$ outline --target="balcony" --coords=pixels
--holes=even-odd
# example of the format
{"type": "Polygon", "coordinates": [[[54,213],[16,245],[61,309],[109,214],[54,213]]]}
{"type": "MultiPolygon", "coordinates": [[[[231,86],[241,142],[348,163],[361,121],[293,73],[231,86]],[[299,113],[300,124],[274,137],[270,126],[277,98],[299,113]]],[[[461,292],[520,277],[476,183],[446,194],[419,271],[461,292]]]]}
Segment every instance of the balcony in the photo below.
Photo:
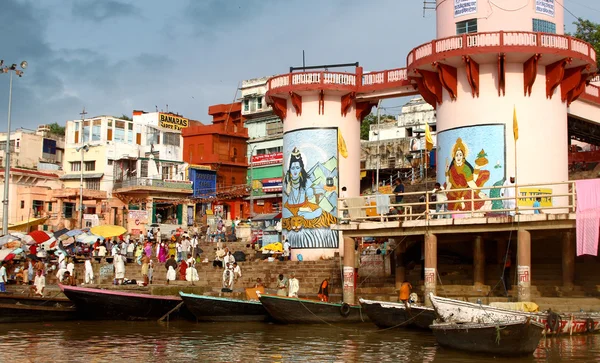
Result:
{"type": "Polygon", "coordinates": [[[191,194],[193,191],[191,181],[183,180],[157,179],[158,178],[134,178],[116,182],[114,183],[113,192],[117,193],[121,193],[139,191],[160,191],[191,194]]]}

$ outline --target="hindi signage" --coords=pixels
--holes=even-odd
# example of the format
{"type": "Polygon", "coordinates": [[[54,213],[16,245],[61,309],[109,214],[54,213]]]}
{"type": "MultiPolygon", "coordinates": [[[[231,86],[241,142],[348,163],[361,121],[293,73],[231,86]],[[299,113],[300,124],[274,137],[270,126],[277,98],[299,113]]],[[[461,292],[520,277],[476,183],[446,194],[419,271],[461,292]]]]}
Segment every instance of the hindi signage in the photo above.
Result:
{"type": "Polygon", "coordinates": [[[129,210],[128,213],[128,218],[131,220],[135,221],[139,221],[139,223],[135,223],[138,225],[140,224],[144,224],[148,223],[148,211],[146,210],[129,210]]]}
{"type": "Polygon", "coordinates": [[[251,163],[254,165],[260,165],[281,164],[283,161],[283,153],[281,152],[278,152],[274,153],[257,155],[253,155],[251,159],[251,163]]]}
{"type": "Polygon", "coordinates": [[[535,5],[535,9],[536,13],[538,13],[553,17],[555,16],[555,1],[553,0],[536,0],[535,5]]]}
{"type": "Polygon", "coordinates": [[[454,0],[454,16],[457,17],[476,13],[477,11],[477,0],[454,0]]]}
{"type": "Polygon", "coordinates": [[[183,117],[170,114],[159,113],[159,127],[172,130],[179,131],[189,126],[189,120],[183,117]]]}

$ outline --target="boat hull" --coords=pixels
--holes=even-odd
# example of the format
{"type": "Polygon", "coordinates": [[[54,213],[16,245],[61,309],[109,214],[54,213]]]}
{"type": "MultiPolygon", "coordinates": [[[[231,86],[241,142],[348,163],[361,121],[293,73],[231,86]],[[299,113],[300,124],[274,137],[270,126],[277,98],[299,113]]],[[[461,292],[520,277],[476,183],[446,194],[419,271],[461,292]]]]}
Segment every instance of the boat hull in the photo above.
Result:
{"type": "Polygon", "coordinates": [[[33,306],[55,306],[70,307],[74,306],[73,302],[66,298],[46,297],[31,296],[15,294],[0,294],[0,304],[19,304],[33,306]]]}
{"type": "Polygon", "coordinates": [[[150,295],[98,289],[76,287],[60,285],[63,292],[69,299],[75,303],[79,317],[83,319],[92,319],[141,320],[156,319],[160,318],[178,306],[182,301],[180,297],[150,295]]]}
{"type": "Polygon", "coordinates": [[[268,317],[267,311],[259,301],[253,301],[234,299],[206,296],[191,294],[179,293],[187,308],[195,317],[198,321],[221,322],[265,321],[268,317]]]}
{"type": "Polygon", "coordinates": [[[430,299],[436,313],[440,320],[447,322],[463,322],[494,323],[498,321],[517,321],[524,318],[528,318],[541,323],[545,326],[544,334],[572,334],[595,333],[600,331],[600,314],[596,313],[586,313],[556,314],[557,324],[549,320],[550,313],[538,312],[534,313],[511,310],[440,297],[431,294],[430,299]]]}
{"type": "Polygon", "coordinates": [[[38,322],[46,322],[65,321],[74,319],[77,317],[75,307],[59,306],[27,305],[14,303],[16,304],[0,304],[0,323],[15,323],[38,322]]]}
{"type": "Polygon", "coordinates": [[[371,321],[381,328],[413,328],[428,329],[436,318],[434,310],[432,308],[414,305],[407,309],[404,303],[398,303],[360,299],[360,303],[365,313],[371,321]]]}
{"type": "Polygon", "coordinates": [[[361,307],[356,305],[344,305],[345,308],[349,310],[348,314],[342,314],[342,304],[336,303],[329,303],[305,299],[284,297],[272,295],[260,295],[260,301],[266,310],[275,321],[286,324],[316,324],[357,323],[368,321],[368,317],[362,311],[361,307]]]}
{"type": "Polygon", "coordinates": [[[438,343],[442,346],[449,348],[475,353],[481,353],[506,356],[530,355],[535,351],[543,334],[544,326],[539,323],[525,319],[520,321],[516,321],[494,324],[489,324],[467,323],[463,324],[449,323],[433,324],[431,327],[438,343]]]}

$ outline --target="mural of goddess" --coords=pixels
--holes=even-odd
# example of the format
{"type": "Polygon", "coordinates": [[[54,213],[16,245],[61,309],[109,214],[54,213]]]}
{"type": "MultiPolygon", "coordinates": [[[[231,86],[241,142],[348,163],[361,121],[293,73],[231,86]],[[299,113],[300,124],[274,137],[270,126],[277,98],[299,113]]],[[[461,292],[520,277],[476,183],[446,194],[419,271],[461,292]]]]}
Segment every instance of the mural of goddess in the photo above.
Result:
{"type": "MultiPolygon", "coordinates": [[[[452,190],[455,189],[475,189],[483,187],[490,178],[490,171],[480,169],[487,164],[486,154],[483,149],[478,155],[474,167],[467,161],[468,153],[468,148],[461,138],[458,137],[452,149],[452,160],[449,164],[446,158],[446,169],[445,173],[448,202],[448,209],[451,211],[467,211],[471,209],[471,203],[462,201],[471,199],[471,191],[467,190],[452,190]]],[[[477,199],[484,199],[488,196],[482,192],[473,192],[473,199],[476,199],[473,203],[475,210],[486,210],[491,209],[491,202],[485,202],[477,199]]]]}

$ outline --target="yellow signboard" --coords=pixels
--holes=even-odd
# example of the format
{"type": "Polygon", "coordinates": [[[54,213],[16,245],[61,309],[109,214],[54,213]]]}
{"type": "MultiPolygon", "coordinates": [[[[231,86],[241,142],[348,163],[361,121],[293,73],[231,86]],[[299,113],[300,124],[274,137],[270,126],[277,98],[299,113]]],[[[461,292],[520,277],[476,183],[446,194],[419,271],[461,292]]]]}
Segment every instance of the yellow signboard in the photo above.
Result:
{"type": "Polygon", "coordinates": [[[518,205],[528,207],[526,206],[532,207],[534,202],[538,196],[541,198],[540,203],[540,207],[552,207],[552,188],[519,188],[519,194],[518,205]],[[527,198],[521,198],[525,196],[527,198]]]}
{"type": "Polygon", "coordinates": [[[379,186],[379,193],[382,194],[392,194],[392,186],[390,185],[379,186]]]}
{"type": "Polygon", "coordinates": [[[189,119],[185,118],[171,114],[159,113],[159,127],[166,129],[169,129],[178,131],[189,126],[189,119]]]}

